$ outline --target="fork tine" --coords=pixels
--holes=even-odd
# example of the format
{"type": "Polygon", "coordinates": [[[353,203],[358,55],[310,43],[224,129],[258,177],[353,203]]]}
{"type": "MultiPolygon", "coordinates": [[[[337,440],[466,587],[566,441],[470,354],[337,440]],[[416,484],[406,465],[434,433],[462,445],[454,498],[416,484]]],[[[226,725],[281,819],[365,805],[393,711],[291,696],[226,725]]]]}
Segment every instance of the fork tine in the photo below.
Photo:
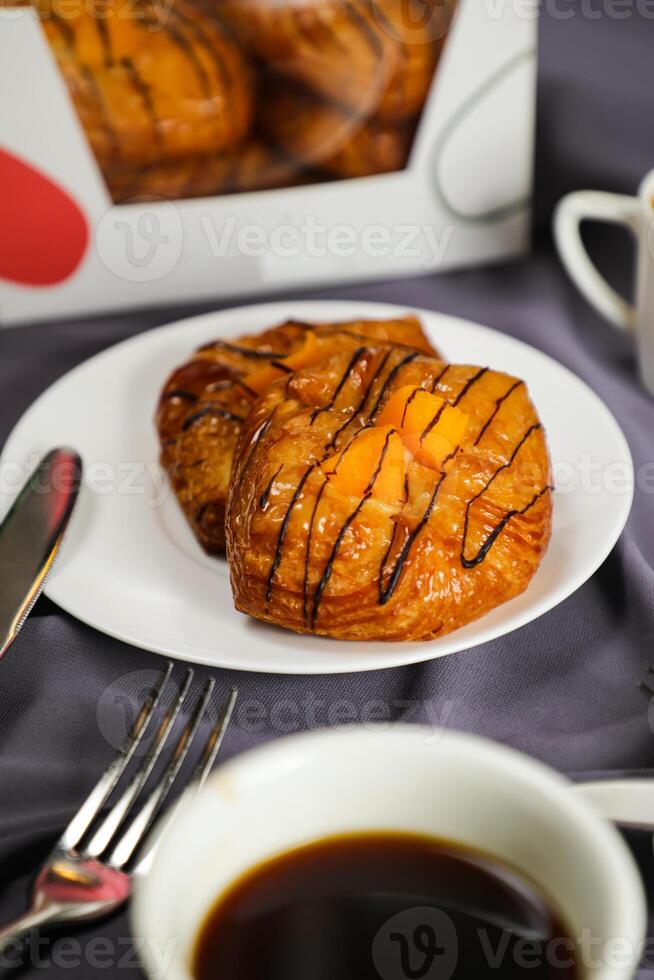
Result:
{"type": "Polygon", "coordinates": [[[238,695],[238,689],[234,687],[223,707],[221,714],[208,739],[203,754],[193,775],[193,781],[196,787],[196,791],[200,790],[213,766],[228,727],[238,695]]]}
{"type": "Polygon", "coordinates": [[[106,850],[115,834],[127,816],[137,797],[153,771],[186,698],[194,676],[193,668],[188,668],[182,687],[175,701],[166,712],[144,759],[128,786],[95,832],[89,843],[83,850],[84,855],[91,858],[97,858],[106,850]]]}
{"type": "MultiPolygon", "coordinates": [[[[192,777],[192,783],[196,788],[196,793],[200,790],[213,766],[231,719],[233,711],[238,695],[238,688],[232,688],[230,694],[224,703],[220,715],[207,740],[204,750],[192,777]]],[[[133,874],[138,875],[147,871],[154,853],[167,828],[172,822],[177,811],[176,804],[160,823],[157,831],[149,835],[139,855],[138,860],[131,870],[133,874]]]]}
{"type": "Polygon", "coordinates": [[[215,686],[215,678],[210,678],[195,708],[176,745],[164,774],[122,837],[116,844],[106,863],[115,868],[124,868],[136,849],[147,833],[161,808],[179,772],[198,730],[215,686]]]}
{"type": "Polygon", "coordinates": [[[165,670],[143,704],[134,726],[117,754],[71,820],[56,845],[55,849],[72,849],[76,847],[101,809],[124,772],[147,730],[173,669],[173,663],[169,661],[165,670]]]}

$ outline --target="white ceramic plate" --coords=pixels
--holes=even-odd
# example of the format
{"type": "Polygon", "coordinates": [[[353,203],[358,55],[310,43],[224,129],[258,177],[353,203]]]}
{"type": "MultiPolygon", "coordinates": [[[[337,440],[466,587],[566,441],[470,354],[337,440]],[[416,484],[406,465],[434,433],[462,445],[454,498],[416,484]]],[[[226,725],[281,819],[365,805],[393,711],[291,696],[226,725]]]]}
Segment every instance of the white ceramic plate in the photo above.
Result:
{"type": "Polygon", "coordinates": [[[633,495],[633,469],[628,446],[615,420],[597,396],[567,369],[525,344],[481,326],[428,311],[417,311],[435,343],[450,361],[487,365],[525,378],[548,435],[557,484],[552,543],[527,592],[455,633],[428,643],[386,644],[335,641],[298,635],[253,621],[233,609],[226,562],[207,557],[196,543],[157,465],[158,449],[153,417],[160,387],[170,371],[203,342],[262,328],[288,318],[326,320],[392,316],[407,310],[382,304],[320,301],[268,304],[204,315],[145,333],[101,353],[63,377],[34,403],[11,434],[2,457],[4,479],[58,443],[76,447],[86,463],[86,481],[61,559],[47,586],[47,595],[66,611],[95,628],[131,644],[182,659],[238,669],[282,673],[331,673],[377,669],[422,661],[463,650],[508,633],[550,610],[577,589],[602,563],[625,525],[633,495]]]}

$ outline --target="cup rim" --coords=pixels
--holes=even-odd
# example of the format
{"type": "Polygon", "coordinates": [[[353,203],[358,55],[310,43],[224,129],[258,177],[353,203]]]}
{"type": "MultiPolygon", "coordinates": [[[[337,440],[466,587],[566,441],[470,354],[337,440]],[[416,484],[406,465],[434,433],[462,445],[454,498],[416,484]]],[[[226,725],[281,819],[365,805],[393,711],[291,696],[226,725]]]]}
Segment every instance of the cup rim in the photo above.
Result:
{"type": "MultiPolygon", "coordinates": [[[[576,822],[579,833],[590,839],[597,856],[610,868],[612,880],[620,885],[612,933],[629,943],[632,949],[640,950],[646,933],[647,909],[644,891],[638,870],[626,844],[615,827],[603,819],[581,793],[575,793],[573,783],[548,765],[516,749],[478,735],[434,726],[416,725],[369,726],[355,724],[296,733],[250,749],[233,757],[214,771],[200,795],[191,801],[188,791],[184,796],[181,811],[156,852],[151,867],[136,881],[130,913],[134,934],[138,936],[157,936],[157,921],[163,904],[169,900],[155,881],[157,866],[175,860],[175,840],[184,839],[184,824],[194,819],[197,804],[214,796],[222,781],[226,788],[233,784],[235,775],[244,776],[289,765],[307,752],[323,751],[345,740],[369,739],[370,751],[381,751],[391,739],[395,745],[404,740],[408,748],[415,748],[415,740],[432,739],[436,750],[449,743],[499,767],[523,781],[527,790],[531,786],[547,793],[563,815],[576,822]]],[[[601,967],[592,974],[599,980],[628,980],[636,968],[625,964],[624,968],[601,967]]],[[[147,943],[140,952],[147,976],[156,977],[158,965],[152,961],[147,943]]],[[[188,970],[171,971],[170,977],[189,977],[188,970]]]]}
{"type": "Polygon", "coordinates": [[[654,197],[654,169],[651,169],[641,180],[638,191],[638,195],[649,210],[654,210],[654,205],[653,201],[654,197]]]}

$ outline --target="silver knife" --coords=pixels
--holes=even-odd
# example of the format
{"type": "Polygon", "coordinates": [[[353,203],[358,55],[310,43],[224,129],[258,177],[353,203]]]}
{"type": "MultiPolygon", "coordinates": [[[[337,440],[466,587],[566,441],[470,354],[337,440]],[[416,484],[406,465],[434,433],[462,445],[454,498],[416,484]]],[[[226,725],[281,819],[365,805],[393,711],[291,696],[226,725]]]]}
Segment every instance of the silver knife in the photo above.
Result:
{"type": "Polygon", "coordinates": [[[51,451],[42,459],[17,497],[0,527],[0,657],[4,654],[15,638],[44,586],[58,552],[78,495],[82,477],[82,460],[74,450],[58,448],[51,451]]]}

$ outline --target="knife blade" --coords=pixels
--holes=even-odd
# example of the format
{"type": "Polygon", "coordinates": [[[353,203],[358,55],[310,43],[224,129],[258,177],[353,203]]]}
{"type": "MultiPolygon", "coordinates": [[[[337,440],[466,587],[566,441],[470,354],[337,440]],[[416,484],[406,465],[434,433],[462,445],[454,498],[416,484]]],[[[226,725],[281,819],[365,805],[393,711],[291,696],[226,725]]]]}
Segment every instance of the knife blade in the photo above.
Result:
{"type": "Polygon", "coordinates": [[[46,579],[56,558],[79,493],[82,473],[82,460],[75,451],[64,448],[56,448],[43,457],[13,503],[0,527],[0,658],[4,654],[17,635],[45,584],[46,579]]]}

